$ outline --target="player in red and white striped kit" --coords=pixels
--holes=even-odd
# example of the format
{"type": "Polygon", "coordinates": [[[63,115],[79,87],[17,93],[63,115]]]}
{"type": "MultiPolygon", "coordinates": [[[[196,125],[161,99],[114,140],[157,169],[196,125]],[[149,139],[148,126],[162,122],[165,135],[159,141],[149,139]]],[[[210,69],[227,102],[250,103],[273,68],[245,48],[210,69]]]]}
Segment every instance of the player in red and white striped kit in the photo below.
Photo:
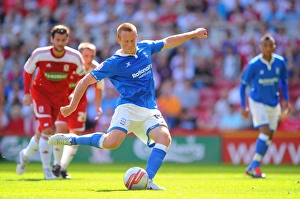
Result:
{"type": "MultiPolygon", "coordinates": [[[[85,94],[81,99],[78,105],[76,110],[69,116],[65,117],[60,113],[55,123],[56,129],[56,133],[69,133],[73,134],[80,135],[84,132],[85,128],[86,116],[87,100],[87,96],[85,94]]],[[[78,147],[77,145],[72,146],[53,146],[54,158],[54,162],[52,170],[53,174],[58,177],[61,176],[62,178],[69,179],[71,178],[66,169],[70,162],[71,162],[77,151],[78,147]]],[[[79,44],[78,49],[82,55],[84,62],[84,68],[87,74],[93,69],[100,65],[94,60],[96,53],[96,48],[93,44],[86,42],[79,44]]],[[[102,94],[104,87],[104,82],[103,80],[94,84],[95,96],[95,103],[96,111],[98,114],[98,118],[102,113],[101,104],[102,98],[102,94]]],[[[71,76],[71,80],[69,92],[70,96],[72,96],[72,93],[75,88],[77,82],[80,77],[75,74],[71,76]]]]}
{"type": "Polygon", "coordinates": [[[57,178],[52,173],[50,165],[52,149],[47,142],[49,136],[54,134],[54,123],[58,115],[60,107],[66,105],[68,102],[68,97],[70,80],[70,76],[74,72],[80,76],[84,76],[83,64],[83,60],[79,51],[66,46],[69,34],[69,28],[63,25],[57,25],[52,28],[50,39],[52,45],[35,49],[25,64],[24,69],[24,91],[23,104],[27,106],[31,104],[34,110],[36,118],[39,123],[36,132],[25,149],[21,150],[16,171],[20,176],[24,173],[28,162],[28,158],[32,155],[39,149],[43,167],[44,174],[44,178],[48,180],[57,178]],[[34,81],[32,82],[33,77],[34,77],[34,81]]]}

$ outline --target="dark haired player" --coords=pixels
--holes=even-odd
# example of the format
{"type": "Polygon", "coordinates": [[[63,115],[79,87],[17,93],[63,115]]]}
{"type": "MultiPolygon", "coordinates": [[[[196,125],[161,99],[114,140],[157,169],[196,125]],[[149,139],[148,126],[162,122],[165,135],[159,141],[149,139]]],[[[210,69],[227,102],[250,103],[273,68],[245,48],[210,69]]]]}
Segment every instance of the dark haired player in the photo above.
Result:
{"type": "Polygon", "coordinates": [[[50,36],[51,46],[36,48],[25,64],[24,69],[24,91],[23,104],[27,106],[32,105],[38,124],[36,132],[25,149],[21,150],[19,154],[19,161],[16,168],[16,172],[20,175],[24,173],[28,162],[28,158],[35,153],[39,148],[44,174],[44,178],[48,180],[57,178],[52,173],[50,166],[50,164],[52,149],[48,142],[48,137],[54,134],[53,127],[61,106],[65,106],[68,102],[68,95],[70,76],[74,71],[80,76],[84,75],[82,58],[80,52],[66,46],[69,34],[69,28],[63,25],[57,25],[52,28],[50,36]],[[37,67],[38,69],[36,76],[35,74],[37,67]],[[34,75],[34,81],[32,81],[34,75]]]}
{"type": "Polygon", "coordinates": [[[240,91],[242,111],[241,113],[244,118],[247,118],[250,110],[252,117],[254,128],[258,129],[260,133],[257,139],[256,144],[255,153],[252,161],[246,170],[246,174],[254,178],[265,178],[265,174],[261,172],[260,165],[262,159],[266,153],[269,146],[270,146],[274,131],[276,131],[281,114],[280,100],[278,87],[280,85],[283,97],[283,104],[284,114],[289,114],[291,106],[289,101],[286,64],[284,58],[278,55],[273,53],[276,47],[274,38],[270,34],[266,34],[261,38],[260,47],[262,53],[253,58],[249,63],[241,78],[240,91]],[[249,95],[249,110],[246,105],[246,86],[250,86],[251,88],[249,95]]]}

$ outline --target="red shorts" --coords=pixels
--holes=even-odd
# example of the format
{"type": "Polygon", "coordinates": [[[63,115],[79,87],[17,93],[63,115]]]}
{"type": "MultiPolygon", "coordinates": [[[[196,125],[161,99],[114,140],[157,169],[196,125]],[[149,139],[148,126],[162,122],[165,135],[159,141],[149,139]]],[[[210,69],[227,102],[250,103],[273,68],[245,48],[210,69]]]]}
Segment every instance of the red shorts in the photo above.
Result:
{"type": "Polygon", "coordinates": [[[86,114],[86,103],[79,103],[76,110],[70,115],[66,117],[64,117],[59,111],[59,114],[56,121],[55,120],[55,124],[67,124],[69,130],[74,130],[82,132],[85,130],[86,114]]]}
{"type": "Polygon", "coordinates": [[[55,107],[51,106],[48,100],[44,99],[35,99],[37,100],[33,100],[33,107],[35,114],[36,119],[39,121],[38,131],[41,132],[45,129],[48,128],[53,128],[54,124],[55,121],[59,113],[60,112],[59,107],[55,107]]]}

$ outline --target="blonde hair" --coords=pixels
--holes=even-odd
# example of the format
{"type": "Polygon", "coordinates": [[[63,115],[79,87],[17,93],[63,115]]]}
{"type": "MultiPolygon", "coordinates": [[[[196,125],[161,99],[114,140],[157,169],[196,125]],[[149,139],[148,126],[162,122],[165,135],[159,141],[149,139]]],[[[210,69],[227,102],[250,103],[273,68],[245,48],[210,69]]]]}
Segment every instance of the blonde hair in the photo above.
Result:
{"type": "Polygon", "coordinates": [[[130,32],[135,31],[133,32],[137,33],[137,29],[136,28],[133,24],[129,23],[124,23],[120,25],[117,29],[117,37],[120,38],[120,35],[121,31],[126,31],[130,32]]]}
{"type": "Polygon", "coordinates": [[[93,44],[88,42],[85,42],[81,43],[78,47],[78,49],[81,53],[83,49],[88,49],[92,51],[93,51],[94,55],[96,55],[96,46],[93,44]]]}

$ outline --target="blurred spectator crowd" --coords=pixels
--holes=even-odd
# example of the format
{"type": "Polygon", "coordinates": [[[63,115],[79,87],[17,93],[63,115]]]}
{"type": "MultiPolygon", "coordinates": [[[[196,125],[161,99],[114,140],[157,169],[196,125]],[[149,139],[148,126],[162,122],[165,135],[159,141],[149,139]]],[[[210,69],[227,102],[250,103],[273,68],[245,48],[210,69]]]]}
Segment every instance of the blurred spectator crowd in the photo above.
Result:
{"type": "MultiPolygon", "coordinates": [[[[35,120],[31,107],[22,107],[23,89],[23,83],[22,76],[24,64],[35,48],[49,45],[50,29],[57,24],[66,24],[71,30],[68,46],[77,49],[80,42],[86,41],[94,43],[97,47],[96,61],[100,62],[115,52],[119,47],[115,39],[117,26],[124,22],[131,22],[137,26],[139,39],[160,39],[170,35],[192,30],[199,27],[205,27],[208,31],[208,39],[193,39],[175,49],[162,52],[153,56],[153,66],[156,83],[157,99],[159,107],[171,129],[178,128],[189,130],[202,129],[219,130],[237,130],[251,128],[251,119],[243,120],[240,115],[239,108],[239,92],[238,88],[240,75],[250,59],[260,53],[258,44],[261,36],[267,32],[274,36],[277,42],[276,52],[286,58],[289,76],[290,95],[293,108],[291,115],[283,120],[279,125],[279,129],[293,131],[300,130],[300,22],[300,1],[296,0],[88,0],[0,0],[0,38],[0,133],[29,135],[34,133],[35,120]]],[[[118,94],[107,80],[103,101],[103,115],[98,121],[94,122],[93,92],[89,90],[88,95],[89,102],[87,128],[106,131],[113,113],[118,94]]]]}

